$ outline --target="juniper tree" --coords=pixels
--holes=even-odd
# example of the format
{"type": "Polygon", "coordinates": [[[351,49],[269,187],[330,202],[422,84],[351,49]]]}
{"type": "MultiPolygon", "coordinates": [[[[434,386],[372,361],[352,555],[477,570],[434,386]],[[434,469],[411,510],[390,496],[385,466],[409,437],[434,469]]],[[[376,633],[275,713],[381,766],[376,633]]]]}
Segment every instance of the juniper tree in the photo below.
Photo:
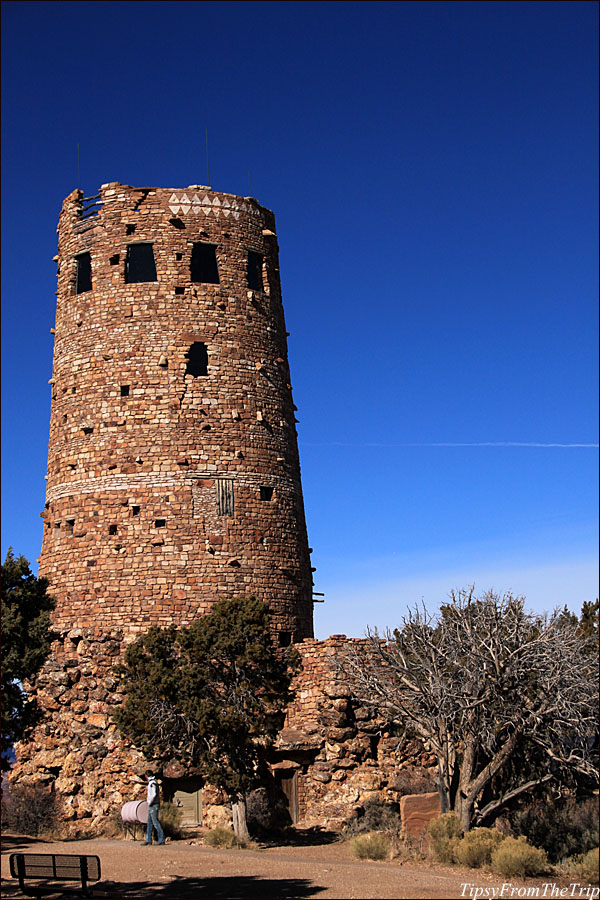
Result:
{"type": "Polygon", "coordinates": [[[245,794],[260,783],[265,751],[281,727],[289,693],[295,656],[294,650],[276,651],[269,626],[269,612],[267,603],[252,598],[225,600],[216,603],[212,611],[187,627],[152,628],[128,647],[121,673],[126,700],[113,717],[120,731],[152,761],[178,760],[190,770],[200,772],[206,781],[223,790],[232,804],[234,829],[239,839],[247,839],[245,794]]]}
{"type": "Polygon", "coordinates": [[[34,677],[46,659],[50,650],[50,613],[56,603],[47,593],[48,579],[37,577],[31,572],[29,562],[24,556],[15,557],[10,547],[1,568],[2,668],[1,754],[3,771],[10,767],[9,752],[13,744],[24,737],[37,720],[39,711],[34,698],[28,696],[22,683],[34,677]]]}

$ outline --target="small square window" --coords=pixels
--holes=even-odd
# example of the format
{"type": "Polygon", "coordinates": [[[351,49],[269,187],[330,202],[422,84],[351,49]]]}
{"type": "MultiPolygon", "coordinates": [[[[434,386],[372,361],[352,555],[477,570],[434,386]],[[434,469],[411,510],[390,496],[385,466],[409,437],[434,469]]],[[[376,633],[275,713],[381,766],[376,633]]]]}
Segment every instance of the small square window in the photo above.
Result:
{"type": "Polygon", "coordinates": [[[162,528],[166,526],[166,520],[164,519],[156,519],[154,525],[157,528],[162,528]]]}
{"type": "Polygon", "coordinates": [[[110,524],[109,527],[109,534],[112,535],[116,535],[117,533],[117,525],[115,524],[110,524]]]}
{"type": "Polygon", "coordinates": [[[120,388],[120,393],[121,397],[128,397],[130,393],[130,386],[128,385],[121,385],[120,388]]]}
{"type": "Polygon", "coordinates": [[[75,520],[73,519],[66,519],[65,524],[66,532],[69,534],[73,534],[75,520]]]}
{"type": "Polygon", "coordinates": [[[260,501],[272,501],[273,497],[274,490],[272,486],[260,486],[260,501]]]}
{"type": "Polygon", "coordinates": [[[129,244],[127,248],[126,266],[125,273],[125,283],[132,283],[153,282],[157,281],[157,276],[152,243],[140,243],[138,244],[129,244]]]}
{"type": "Polygon", "coordinates": [[[136,505],[131,506],[132,512],[132,516],[139,516],[140,514],[140,506],[136,505]]]}
{"type": "Polygon", "coordinates": [[[76,294],[80,294],[92,290],[91,269],[91,255],[88,251],[75,257],[76,261],[76,294]]]}
{"type": "Polygon", "coordinates": [[[248,251],[247,276],[248,287],[253,290],[262,291],[263,289],[263,256],[260,254],[253,251],[248,251]]]}

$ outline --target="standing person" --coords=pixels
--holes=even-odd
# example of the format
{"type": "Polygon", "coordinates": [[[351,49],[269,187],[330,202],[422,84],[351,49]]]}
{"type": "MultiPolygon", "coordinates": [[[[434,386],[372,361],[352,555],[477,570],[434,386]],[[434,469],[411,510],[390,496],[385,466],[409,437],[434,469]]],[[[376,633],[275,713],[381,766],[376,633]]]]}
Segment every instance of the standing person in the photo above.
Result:
{"type": "Polygon", "coordinates": [[[145,773],[148,780],[147,796],[148,812],[148,819],[145,846],[152,844],[153,834],[153,826],[156,831],[158,845],[164,845],[165,841],[164,833],[158,818],[158,812],[160,804],[160,792],[156,777],[150,769],[145,773]]]}

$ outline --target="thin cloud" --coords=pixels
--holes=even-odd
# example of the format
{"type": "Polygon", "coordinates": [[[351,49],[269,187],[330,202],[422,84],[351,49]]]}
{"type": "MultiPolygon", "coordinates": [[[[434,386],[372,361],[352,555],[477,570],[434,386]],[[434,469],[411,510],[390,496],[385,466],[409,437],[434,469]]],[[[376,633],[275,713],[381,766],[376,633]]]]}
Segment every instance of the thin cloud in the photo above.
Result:
{"type": "Polygon", "coordinates": [[[553,448],[589,448],[598,449],[600,445],[596,443],[570,443],[548,442],[519,442],[502,441],[498,442],[418,442],[396,443],[377,443],[373,442],[361,443],[329,442],[322,443],[302,442],[302,446],[310,446],[314,447],[321,446],[360,447],[385,447],[390,448],[399,447],[514,447],[553,448]]]}

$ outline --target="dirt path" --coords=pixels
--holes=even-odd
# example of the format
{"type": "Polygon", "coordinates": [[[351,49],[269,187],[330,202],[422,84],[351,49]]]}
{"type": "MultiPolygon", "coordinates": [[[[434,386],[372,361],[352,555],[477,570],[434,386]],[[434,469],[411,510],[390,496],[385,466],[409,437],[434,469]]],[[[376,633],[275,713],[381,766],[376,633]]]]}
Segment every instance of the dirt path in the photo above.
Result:
{"type": "Polygon", "coordinates": [[[144,847],[140,841],[110,840],[92,840],[48,843],[7,835],[2,840],[2,896],[18,898],[22,896],[14,879],[10,878],[8,860],[11,851],[97,854],[101,858],[102,880],[95,886],[94,895],[109,898],[145,898],[193,900],[235,900],[239,899],[274,900],[313,898],[328,900],[395,898],[421,898],[425,900],[476,899],[498,897],[491,889],[499,890],[504,882],[511,882],[512,894],[506,888],[501,900],[537,895],[518,891],[524,887],[539,887],[538,897],[551,896],[542,886],[553,881],[552,877],[526,880],[505,879],[464,868],[434,866],[428,863],[358,861],[352,858],[348,844],[334,843],[310,846],[288,846],[251,850],[215,850],[190,841],[169,842],[164,846],[144,847]],[[475,893],[476,888],[489,889],[486,893],[475,893]]]}

